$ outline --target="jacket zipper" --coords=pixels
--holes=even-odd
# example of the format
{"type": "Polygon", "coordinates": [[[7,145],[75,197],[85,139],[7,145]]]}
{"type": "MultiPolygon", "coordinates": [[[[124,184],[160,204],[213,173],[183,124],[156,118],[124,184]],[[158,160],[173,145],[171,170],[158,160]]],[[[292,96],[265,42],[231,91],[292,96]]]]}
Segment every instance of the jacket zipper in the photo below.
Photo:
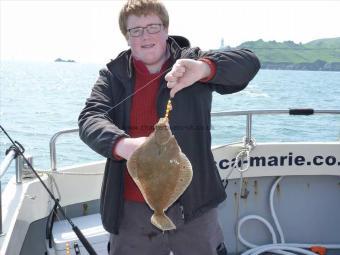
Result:
{"type": "Polygon", "coordinates": [[[183,220],[185,220],[184,211],[184,206],[181,204],[180,203],[181,216],[183,220]]]}

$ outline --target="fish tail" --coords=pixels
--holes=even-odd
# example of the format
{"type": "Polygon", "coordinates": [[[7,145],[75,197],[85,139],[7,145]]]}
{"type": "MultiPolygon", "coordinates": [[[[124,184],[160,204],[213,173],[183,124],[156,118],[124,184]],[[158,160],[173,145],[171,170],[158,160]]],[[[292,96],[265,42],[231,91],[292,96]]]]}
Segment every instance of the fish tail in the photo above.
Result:
{"type": "Polygon", "coordinates": [[[151,223],[158,228],[164,231],[169,230],[177,229],[176,228],[176,227],[169,217],[164,214],[164,212],[162,213],[154,213],[151,218],[151,223]]]}

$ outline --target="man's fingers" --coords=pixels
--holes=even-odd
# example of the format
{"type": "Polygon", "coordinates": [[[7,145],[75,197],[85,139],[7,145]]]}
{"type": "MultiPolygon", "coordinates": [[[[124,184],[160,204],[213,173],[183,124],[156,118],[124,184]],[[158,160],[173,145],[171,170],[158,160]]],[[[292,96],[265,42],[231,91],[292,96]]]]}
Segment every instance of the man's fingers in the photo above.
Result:
{"type": "Polygon", "coordinates": [[[174,97],[176,93],[184,88],[189,86],[193,84],[194,82],[198,80],[198,79],[195,75],[195,69],[194,69],[196,61],[194,60],[185,59],[181,59],[176,62],[172,68],[172,69],[165,77],[166,82],[167,80],[167,86],[170,90],[170,97],[174,97]]]}
{"type": "Polygon", "coordinates": [[[174,86],[171,87],[167,86],[171,89],[170,92],[170,97],[173,98],[177,92],[181,90],[186,87],[185,84],[184,84],[181,82],[177,82],[173,85],[174,84],[170,84],[174,86]]]}
{"type": "Polygon", "coordinates": [[[181,88],[178,86],[175,87],[170,90],[170,98],[173,98],[178,91],[182,89],[183,88],[181,88]]]}
{"type": "Polygon", "coordinates": [[[177,64],[175,64],[172,69],[165,77],[166,80],[169,81],[168,79],[171,79],[173,77],[182,77],[186,70],[185,67],[181,66],[177,64]]]}
{"type": "Polygon", "coordinates": [[[168,81],[167,86],[167,87],[171,89],[172,88],[176,86],[177,82],[177,80],[175,81],[168,81]]]}
{"type": "Polygon", "coordinates": [[[175,66],[175,69],[174,67],[173,71],[175,75],[179,74],[183,74],[186,70],[186,68],[182,66],[175,66]]]}
{"type": "Polygon", "coordinates": [[[177,80],[177,78],[171,74],[167,74],[165,77],[165,80],[169,82],[173,82],[177,80]]]}
{"type": "Polygon", "coordinates": [[[174,74],[174,76],[179,78],[182,77],[183,77],[183,76],[185,72],[186,71],[176,71],[174,74]]]}
{"type": "Polygon", "coordinates": [[[170,72],[165,76],[165,80],[168,82],[167,85],[168,88],[172,88],[176,86],[179,82],[181,77],[182,78],[185,74],[185,68],[180,68],[175,70],[174,70],[170,72]]]}

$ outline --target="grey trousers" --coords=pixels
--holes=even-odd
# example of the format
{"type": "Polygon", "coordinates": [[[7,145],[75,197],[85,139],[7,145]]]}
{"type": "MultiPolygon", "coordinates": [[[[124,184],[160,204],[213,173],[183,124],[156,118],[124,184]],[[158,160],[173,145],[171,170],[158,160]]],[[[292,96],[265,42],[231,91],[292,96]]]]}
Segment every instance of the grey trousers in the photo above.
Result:
{"type": "Polygon", "coordinates": [[[150,219],[153,211],[144,203],[138,203],[126,201],[124,209],[124,215],[118,235],[111,235],[110,244],[110,255],[167,255],[171,254],[176,255],[212,255],[227,254],[217,251],[224,248],[224,240],[222,231],[218,220],[216,208],[210,210],[201,216],[185,224],[182,215],[181,209],[179,205],[175,204],[167,210],[166,214],[170,217],[176,226],[176,230],[162,232],[151,224],[150,219]]]}

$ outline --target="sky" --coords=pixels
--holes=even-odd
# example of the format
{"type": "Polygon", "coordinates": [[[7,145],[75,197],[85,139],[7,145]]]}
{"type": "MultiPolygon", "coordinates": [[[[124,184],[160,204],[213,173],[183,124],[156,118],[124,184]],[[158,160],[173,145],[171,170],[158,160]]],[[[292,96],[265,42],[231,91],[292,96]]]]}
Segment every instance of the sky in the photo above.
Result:
{"type": "MultiPolygon", "coordinates": [[[[118,15],[120,8],[125,1],[117,0],[94,1],[90,0],[61,0],[57,1],[47,0],[32,1],[28,0],[0,0],[0,60],[18,60],[51,61],[59,57],[66,59],[73,59],[78,62],[91,63],[106,63],[120,52],[128,48],[127,44],[118,27],[118,15]]],[[[329,1],[307,0],[297,1],[289,0],[285,1],[273,0],[260,1],[256,0],[240,0],[236,1],[228,0],[211,1],[199,0],[182,1],[178,0],[165,0],[164,3],[168,10],[170,17],[169,34],[173,34],[185,36],[191,41],[192,46],[197,46],[205,50],[219,48],[223,37],[225,45],[236,46],[246,41],[251,41],[262,39],[266,41],[275,40],[280,42],[290,40],[303,43],[322,38],[340,37],[340,1],[329,1]]]]}

